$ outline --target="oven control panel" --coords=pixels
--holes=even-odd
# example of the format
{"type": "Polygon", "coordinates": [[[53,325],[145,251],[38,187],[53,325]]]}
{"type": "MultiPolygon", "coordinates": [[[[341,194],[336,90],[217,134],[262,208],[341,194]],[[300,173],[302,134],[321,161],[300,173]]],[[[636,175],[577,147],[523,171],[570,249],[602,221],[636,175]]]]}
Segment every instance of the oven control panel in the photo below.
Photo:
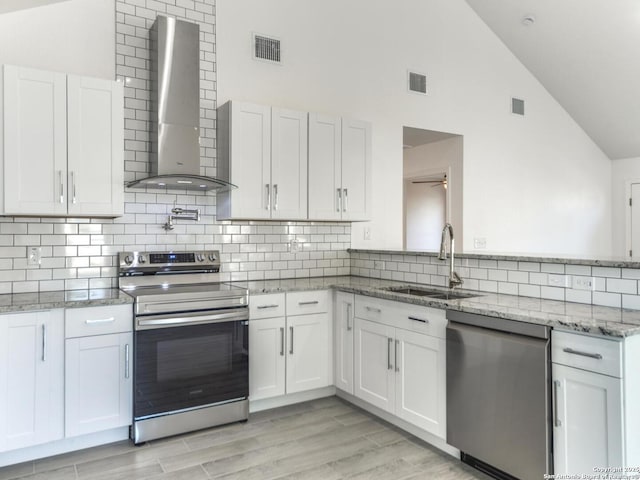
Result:
{"type": "Polygon", "coordinates": [[[120,252],[118,256],[119,262],[119,276],[136,274],[138,272],[177,272],[187,270],[214,272],[218,272],[220,267],[220,253],[216,250],[201,250],[197,251],[177,252],[120,252]]]}

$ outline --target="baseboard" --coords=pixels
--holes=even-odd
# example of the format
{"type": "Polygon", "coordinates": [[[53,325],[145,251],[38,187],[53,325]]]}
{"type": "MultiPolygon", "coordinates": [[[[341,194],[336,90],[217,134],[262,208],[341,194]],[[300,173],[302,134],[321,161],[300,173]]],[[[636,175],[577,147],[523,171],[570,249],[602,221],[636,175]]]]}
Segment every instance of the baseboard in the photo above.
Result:
{"type": "Polygon", "coordinates": [[[336,388],[336,396],[382,419],[391,424],[396,426],[444,452],[460,460],[460,451],[454,447],[446,443],[446,441],[407,422],[391,414],[360,399],[349,393],[336,388]]]}
{"type": "Polygon", "coordinates": [[[23,448],[16,450],[0,453],[0,467],[11,465],[79,450],[124,440],[128,440],[129,436],[129,426],[118,428],[96,433],[58,440],[44,444],[23,448]]]}
{"type": "Polygon", "coordinates": [[[294,404],[317,399],[320,398],[332,396],[336,394],[336,389],[333,385],[327,387],[301,392],[264,399],[256,400],[252,401],[250,398],[249,408],[249,412],[252,413],[294,404]]]}

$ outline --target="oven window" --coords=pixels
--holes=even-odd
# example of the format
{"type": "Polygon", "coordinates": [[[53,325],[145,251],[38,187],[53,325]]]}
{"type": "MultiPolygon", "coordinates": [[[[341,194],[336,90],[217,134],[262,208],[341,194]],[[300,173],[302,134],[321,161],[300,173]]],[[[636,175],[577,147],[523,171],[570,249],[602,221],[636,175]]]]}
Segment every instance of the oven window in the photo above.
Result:
{"type": "Polygon", "coordinates": [[[202,337],[158,341],[157,346],[157,382],[179,381],[186,376],[195,377],[203,377],[209,375],[226,375],[232,371],[233,363],[233,354],[232,334],[223,334],[216,335],[210,335],[202,337]]]}
{"type": "Polygon", "coordinates": [[[139,418],[241,398],[248,397],[248,322],[244,321],[228,322],[137,331],[135,342],[135,390],[134,417],[139,418]]]}

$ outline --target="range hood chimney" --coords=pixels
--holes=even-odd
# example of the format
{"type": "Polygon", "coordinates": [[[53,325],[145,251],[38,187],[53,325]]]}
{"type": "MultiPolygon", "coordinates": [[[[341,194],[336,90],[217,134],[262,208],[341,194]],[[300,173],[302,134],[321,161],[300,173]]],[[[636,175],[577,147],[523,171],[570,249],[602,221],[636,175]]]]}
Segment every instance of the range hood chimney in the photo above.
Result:
{"type": "Polygon", "coordinates": [[[150,31],[151,85],[150,177],[128,183],[127,187],[173,188],[204,191],[213,190],[227,190],[237,187],[223,180],[200,175],[200,154],[199,131],[200,110],[199,25],[165,16],[158,16],[150,31]]]}

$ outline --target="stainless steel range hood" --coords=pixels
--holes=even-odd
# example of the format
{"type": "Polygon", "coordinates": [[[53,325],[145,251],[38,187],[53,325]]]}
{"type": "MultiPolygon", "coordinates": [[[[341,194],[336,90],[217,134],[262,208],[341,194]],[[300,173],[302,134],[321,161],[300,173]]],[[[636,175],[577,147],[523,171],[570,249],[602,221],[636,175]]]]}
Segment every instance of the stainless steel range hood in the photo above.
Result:
{"type": "Polygon", "coordinates": [[[150,32],[151,83],[150,176],[127,184],[128,187],[174,188],[205,191],[210,190],[229,190],[237,186],[220,179],[200,175],[200,153],[199,132],[200,110],[199,25],[165,16],[158,16],[150,32]]]}

